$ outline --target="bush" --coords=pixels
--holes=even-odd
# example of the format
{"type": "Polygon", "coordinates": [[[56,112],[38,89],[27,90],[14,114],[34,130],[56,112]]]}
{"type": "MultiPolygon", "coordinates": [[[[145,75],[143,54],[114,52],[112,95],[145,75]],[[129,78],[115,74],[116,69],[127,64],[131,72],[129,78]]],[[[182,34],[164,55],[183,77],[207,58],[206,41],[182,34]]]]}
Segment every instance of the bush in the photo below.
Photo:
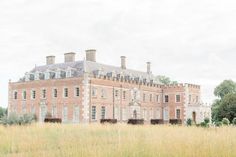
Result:
{"type": "Polygon", "coordinates": [[[35,121],[35,116],[31,114],[18,115],[13,113],[8,116],[6,115],[0,119],[0,124],[7,125],[23,125],[30,124],[35,121]]]}
{"type": "Polygon", "coordinates": [[[186,120],[188,121],[186,122],[187,124],[187,126],[191,126],[192,124],[192,120],[190,118],[186,120]]]}
{"type": "Polygon", "coordinates": [[[232,124],[236,126],[236,117],[232,120],[232,124]]]}
{"type": "Polygon", "coordinates": [[[223,125],[223,123],[218,121],[216,123],[215,121],[215,126],[219,127],[223,125]]]}
{"type": "Polygon", "coordinates": [[[208,124],[210,123],[210,119],[209,118],[205,118],[204,121],[207,125],[208,124]]]}
{"type": "Polygon", "coordinates": [[[227,118],[223,118],[222,121],[223,125],[229,125],[230,123],[230,122],[227,118]]]}
{"type": "Polygon", "coordinates": [[[209,127],[209,123],[203,122],[201,122],[200,125],[202,127],[209,127]]]}

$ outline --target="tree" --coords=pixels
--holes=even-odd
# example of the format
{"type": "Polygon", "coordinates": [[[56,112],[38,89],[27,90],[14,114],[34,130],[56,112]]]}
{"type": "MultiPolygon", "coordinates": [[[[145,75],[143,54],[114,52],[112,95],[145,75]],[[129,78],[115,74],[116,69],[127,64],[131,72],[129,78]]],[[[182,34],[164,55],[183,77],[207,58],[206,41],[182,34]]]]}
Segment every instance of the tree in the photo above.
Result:
{"type": "Polygon", "coordinates": [[[230,93],[236,93],[236,83],[234,81],[230,80],[224,80],[221,84],[216,87],[214,91],[214,95],[222,99],[225,98],[223,97],[230,93]]]}
{"type": "Polygon", "coordinates": [[[6,113],[6,109],[5,109],[1,107],[0,108],[0,118],[4,116],[6,113]]]}
{"type": "Polygon", "coordinates": [[[219,109],[221,102],[222,101],[218,99],[216,100],[215,101],[212,106],[211,111],[212,109],[212,119],[214,122],[218,122],[222,120],[222,118],[221,120],[219,116],[220,110],[219,109]]]}
{"type": "Polygon", "coordinates": [[[224,118],[228,118],[231,122],[236,115],[236,84],[234,81],[230,80],[224,80],[222,83],[215,88],[214,93],[215,97],[216,96],[220,98],[216,100],[215,101],[212,106],[212,119],[214,122],[218,122],[222,120],[224,118]]]}
{"type": "Polygon", "coordinates": [[[226,118],[230,120],[232,122],[233,120],[236,116],[236,94],[232,93],[231,93],[229,94],[228,94],[223,98],[221,103],[220,104],[218,108],[218,118],[221,119],[226,118]]]}
{"type": "Polygon", "coordinates": [[[176,81],[170,81],[172,80],[168,77],[161,75],[162,76],[158,76],[159,81],[165,85],[174,84],[178,84],[178,82],[176,81]]]}

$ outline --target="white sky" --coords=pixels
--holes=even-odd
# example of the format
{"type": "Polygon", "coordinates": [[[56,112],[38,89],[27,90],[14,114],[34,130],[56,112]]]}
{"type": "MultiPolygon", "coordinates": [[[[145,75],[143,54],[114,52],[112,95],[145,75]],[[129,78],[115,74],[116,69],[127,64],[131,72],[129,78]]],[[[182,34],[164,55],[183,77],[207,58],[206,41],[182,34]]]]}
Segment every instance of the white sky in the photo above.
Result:
{"type": "Polygon", "coordinates": [[[189,0],[10,0],[0,0],[0,73],[1,79],[0,84],[1,88],[0,93],[0,106],[7,106],[8,88],[8,79],[16,81],[35,66],[45,64],[45,56],[50,55],[56,55],[56,62],[63,62],[63,53],[71,51],[77,52],[77,60],[83,59],[85,55],[84,49],[93,48],[97,49],[97,61],[108,64],[120,66],[120,55],[127,55],[127,67],[133,69],[146,70],[146,61],[152,61],[152,72],[157,75],[165,75],[180,82],[199,84],[202,86],[202,99],[207,102],[211,102],[214,98],[213,93],[213,88],[223,80],[231,78],[235,80],[236,76],[235,62],[236,58],[236,0],[199,0],[195,1],[189,0]]]}

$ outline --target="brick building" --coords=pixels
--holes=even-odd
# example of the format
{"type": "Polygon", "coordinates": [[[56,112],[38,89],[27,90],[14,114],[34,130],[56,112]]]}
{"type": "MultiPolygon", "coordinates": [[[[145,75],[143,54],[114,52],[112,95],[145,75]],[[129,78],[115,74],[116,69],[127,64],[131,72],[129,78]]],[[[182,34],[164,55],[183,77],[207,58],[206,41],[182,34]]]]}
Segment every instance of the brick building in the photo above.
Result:
{"type": "Polygon", "coordinates": [[[147,62],[147,72],[131,70],[126,68],[126,56],[121,56],[121,66],[117,67],[98,63],[96,61],[96,50],[86,50],[86,59],[81,61],[75,61],[75,53],[71,52],[65,54],[65,59],[64,63],[55,64],[55,56],[46,56],[46,65],[41,66],[37,66],[29,72],[27,72],[23,78],[16,82],[9,82],[9,114],[14,112],[18,114],[31,113],[36,114],[39,121],[43,121],[48,112],[55,118],[61,118],[63,122],[74,123],[85,123],[98,122],[102,119],[114,118],[121,122],[125,122],[132,118],[143,119],[147,122],[150,122],[150,119],[163,119],[166,123],[171,119],[181,119],[184,123],[189,117],[198,123],[206,117],[211,117],[211,112],[210,107],[201,103],[200,86],[189,84],[163,85],[158,79],[158,77],[154,76],[151,71],[151,63],[147,62]]]}

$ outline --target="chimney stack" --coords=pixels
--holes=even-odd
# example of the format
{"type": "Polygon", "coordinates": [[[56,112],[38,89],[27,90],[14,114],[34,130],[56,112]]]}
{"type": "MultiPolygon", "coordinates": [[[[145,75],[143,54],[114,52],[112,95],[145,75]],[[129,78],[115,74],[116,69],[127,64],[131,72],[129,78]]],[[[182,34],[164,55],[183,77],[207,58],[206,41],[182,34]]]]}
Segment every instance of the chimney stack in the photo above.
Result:
{"type": "Polygon", "coordinates": [[[125,56],[121,56],[121,67],[122,69],[126,69],[126,57],[125,56]]]}
{"type": "Polygon", "coordinates": [[[65,63],[70,62],[74,62],[75,60],[75,53],[73,52],[68,52],[70,53],[65,53],[64,56],[64,61],[65,63]]]}
{"type": "Polygon", "coordinates": [[[46,65],[50,65],[55,64],[55,56],[47,56],[46,59],[46,65]]]}
{"type": "Polygon", "coordinates": [[[90,50],[86,50],[86,60],[89,61],[96,62],[96,50],[94,49],[88,49],[90,50]]]}
{"type": "Polygon", "coordinates": [[[147,73],[150,74],[151,74],[151,62],[147,62],[147,73]]]}

